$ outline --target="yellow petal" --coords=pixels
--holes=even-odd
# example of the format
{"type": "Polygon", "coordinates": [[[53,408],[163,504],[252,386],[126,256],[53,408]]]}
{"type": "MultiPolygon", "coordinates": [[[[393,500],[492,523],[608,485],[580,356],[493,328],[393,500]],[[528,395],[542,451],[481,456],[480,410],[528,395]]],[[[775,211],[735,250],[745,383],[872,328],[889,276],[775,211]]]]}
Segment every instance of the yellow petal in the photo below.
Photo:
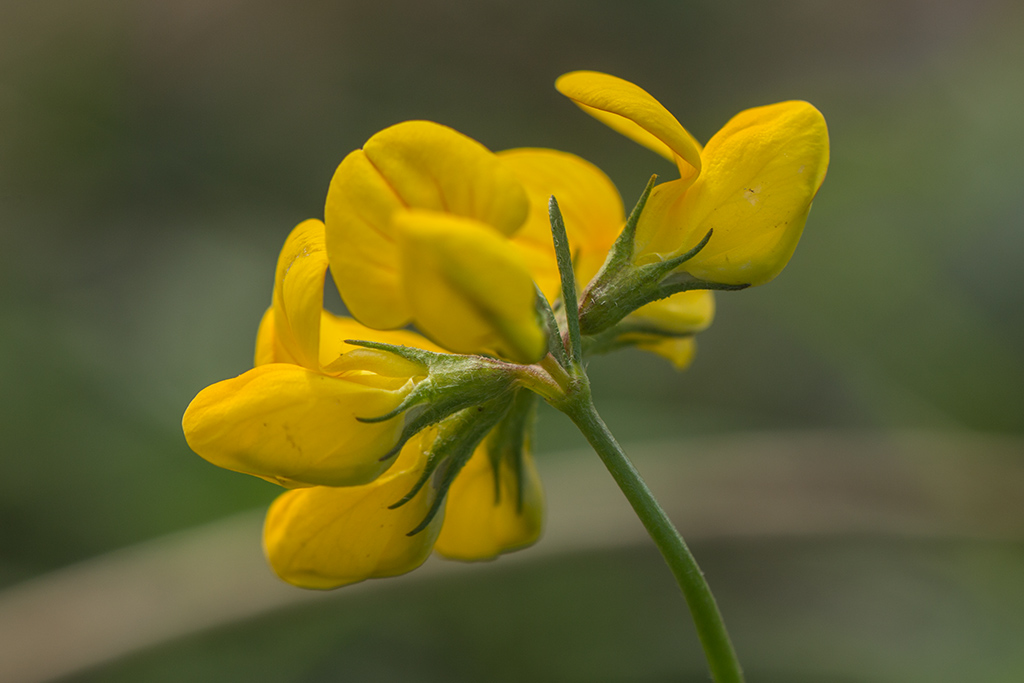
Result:
{"type": "Polygon", "coordinates": [[[520,250],[534,279],[550,302],[560,296],[560,282],[550,228],[548,201],[553,194],[556,198],[563,216],[572,253],[576,277],[581,291],[601,267],[625,220],[622,201],[612,181],[596,166],[574,155],[550,149],[523,148],[499,152],[498,156],[515,174],[526,190],[530,203],[530,212],[525,225],[513,238],[513,242],[520,250]]]}
{"type": "Polygon", "coordinates": [[[317,220],[307,220],[295,227],[286,240],[277,262],[273,301],[273,321],[276,338],[286,356],[286,360],[310,369],[319,369],[319,345],[324,279],[328,264],[324,241],[324,224],[317,220]]]}
{"type": "Polygon", "coordinates": [[[526,217],[528,201],[522,188],[511,172],[504,167],[493,153],[476,141],[448,127],[428,121],[408,121],[390,127],[371,137],[364,146],[366,156],[407,207],[446,212],[487,223],[505,235],[513,234],[522,224],[526,217]]]}
{"type": "Polygon", "coordinates": [[[400,235],[401,261],[407,297],[414,311],[416,323],[425,333],[447,349],[459,353],[494,353],[517,362],[533,363],[546,353],[546,337],[537,319],[535,289],[527,268],[502,235],[487,225],[473,220],[435,212],[410,210],[396,214],[395,223],[400,235]]]}
{"type": "Polygon", "coordinates": [[[562,75],[556,82],[556,88],[586,112],[620,133],[677,164],[682,179],[691,180],[701,172],[701,146],[692,136],[661,103],[644,90],[632,83],[604,73],[589,71],[576,71],[562,75]]]}
{"type": "Polygon", "coordinates": [[[407,382],[411,379],[415,382],[427,375],[428,369],[423,365],[386,351],[356,347],[322,369],[323,374],[371,387],[388,391],[405,390],[407,382]]]}
{"type": "Polygon", "coordinates": [[[373,341],[443,353],[443,349],[420,335],[408,330],[377,330],[368,327],[351,318],[334,315],[324,311],[321,324],[320,359],[322,366],[326,366],[338,360],[341,355],[362,347],[346,344],[344,340],[356,340],[373,341]]]}
{"type": "Polygon", "coordinates": [[[286,482],[319,485],[351,485],[369,482],[386,470],[393,461],[379,461],[397,442],[404,421],[401,416],[376,424],[361,423],[355,418],[382,416],[396,407],[412,387],[411,379],[377,378],[376,382],[326,376],[294,365],[277,363],[258,366],[238,377],[209,386],[194,398],[183,417],[183,428],[190,447],[201,456],[219,467],[286,482]]]}
{"type": "Polygon", "coordinates": [[[695,245],[711,228],[715,232],[706,247],[681,268],[698,278],[720,283],[760,285],[771,280],[783,269],[797,245],[813,199],[824,178],[829,160],[828,131],[823,117],[810,103],[793,101],[747,110],[734,117],[708,144],[704,152],[705,169],[698,180],[685,192],[657,186],[638,225],[637,239],[647,259],[657,259],[670,252],[679,254],[695,245]]]}
{"type": "Polygon", "coordinates": [[[411,314],[405,302],[397,267],[397,251],[390,223],[391,215],[404,205],[387,181],[370,161],[362,149],[348,154],[339,166],[330,183],[325,209],[326,241],[332,275],[349,311],[362,322],[376,328],[401,327],[407,323],[411,314]]]}
{"type": "MultiPolygon", "coordinates": [[[[339,371],[326,369],[336,365],[342,355],[364,348],[359,346],[346,343],[346,340],[356,340],[373,341],[421,349],[441,353],[447,352],[421,335],[408,330],[378,330],[368,327],[349,317],[335,315],[329,312],[321,310],[319,354],[320,370],[328,374],[337,375],[339,371]]],[[[258,330],[254,365],[262,365],[270,363],[293,363],[291,355],[284,351],[277,338],[274,328],[274,311],[272,306],[265,312],[258,330]]]]}
{"type": "Polygon", "coordinates": [[[411,537],[406,535],[424,519],[436,495],[429,483],[408,503],[393,510],[387,509],[410,491],[422,472],[425,461],[421,439],[417,436],[405,446],[394,467],[378,479],[366,485],[347,487],[317,487],[290,491],[280,496],[270,507],[264,526],[264,549],[273,570],[285,581],[304,588],[329,589],[375,577],[395,576],[415,569],[428,557],[443,521],[443,513],[439,513],[423,531],[411,537]]]}
{"type": "Polygon", "coordinates": [[[528,203],[522,187],[494,155],[481,144],[443,125],[425,121],[408,121],[389,127],[371,137],[360,151],[353,152],[341,163],[330,185],[325,212],[332,273],[349,310],[363,323],[379,329],[401,327],[409,321],[410,312],[403,297],[403,287],[398,271],[391,216],[400,207],[442,211],[484,222],[506,235],[514,233],[526,218],[528,203]]]}
{"type": "Polygon", "coordinates": [[[527,453],[523,453],[522,470],[522,507],[518,507],[517,474],[508,458],[502,458],[497,490],[495,484],[494,470],[484,442],[476,451],[455,480],[448,493],[445,521],[435,549],[445,557],[468,561],[492,559],[499,554],[523,548],[536,542],[541,532],[543,515],[543,495],[539,478],[532,457],[527,453]]]}
{"type": "Polygon", "coordinates": [[[629,341],[635,344],[638,348],[655,353],[669,360],[677,371],[685,370],[692,362],[696,351],[696,343],[693,337],[666,337],[652,334],[630,333],[621,337],[622,341],[629,341]]]}
{"type": "Polygon", "coordinates": [[[311,369],[319,368],[318,354],[322,309],[324,276],[328,265],[324,242],[324,227],[321,221],[307,220],[295,227],[287,238],[278,259],[271,307],[264,314],[257,332],[255,365],[279,362],[298,364],[311,369]]]}
{"type": "Polygon", "coordinates": [[[715,306],[713,293],[705,289],[678,293],[668,298],[649,303],[639,308],[624,319],[624,323],[632,324],[673,335],[691,334],[705,330],[710,326],[714,316],[715,306]]]}

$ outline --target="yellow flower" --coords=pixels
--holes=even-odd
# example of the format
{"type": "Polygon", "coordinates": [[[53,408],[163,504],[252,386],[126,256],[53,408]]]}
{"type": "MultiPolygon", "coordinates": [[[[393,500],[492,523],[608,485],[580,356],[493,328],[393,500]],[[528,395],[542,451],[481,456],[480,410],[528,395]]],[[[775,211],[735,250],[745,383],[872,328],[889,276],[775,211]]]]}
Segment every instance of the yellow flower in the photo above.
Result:
{"type": "Polygon", "coordinates": [[[411,121],[394,125],[372,136],[363,147],[345,157],[331,181],[325,209],[326,237],[332,275],[350,312],[361,322],[375,329],[391,329],[413,324],[448,350],[460,353],[490,353],[521,363],[533,363],[546,354],[546,337],[535,312],[535,291],[529,270],[518,252],[508,248],[508,239],[524,224],[529,203],[519,182],[497,157],[477,142],[445,126],[425,121],[411,121]]]}
{"type": "Polygon", "coordinates": [[[220,382],[201,391],[187,408],[182,422],[186,438],[192,450],[218,466],[259,476],[288,486],[362,484],[377,478],[395,459],[381,459],[397,445],[404,425],[401,417],[369,425],[356,419],[386,414],[398,406],[427,370],[392,354],[347,346],[341,340],[370,337],[393,343],[411,343],[428,349],[433,345],[411,333],[398,331],[383,334],[322,311],[323,282],[327,264],[321,221],[309,220],[297,225],[286,242],[278,262],[272,306],[265,315],[257,336],[256,367],[238,377],[220,382]]]}
{"type": "Polygon", "coordinates": [[[828,132],[823,116],[812,105],[801,101],[789,101],[743,111],[731,119],[703,148],[658,101],[636,85],[604,73],[577,71],[560,76],[555,86],[586,112],[677,164],[681,178],[655,186],[637,225],[634,260],[639,265],[666,260],[687,253],[713,229],[711,240],[699,253],[678,269],[704,281],[729,285],[760,285],[773,279],[789,261],[802,232],[814,196],[824,180],[829,158],[828,132]]]}
{"type": "MultiPolygon", "coordinates": [[[[543,503],[536,472],[525,447],[503,453],[499,472],[493,472],[487,446],[480,446],[448,493],[428,482],[403,504],[394,506],[421,483],[438,430],[429,426],[407,440],[396,458],[380,459],[400,444],[406,420],[400,415],[381,422],[365,423],[356,418],[375,418],[397,409],[429,369],[394,354],[349,345],[345,339],[369,340],[440,353],[444,351],[417,334],[403,330],[379,331],[322,310],[324,278],[328,267],[322,222],[310,219],[297,226],[287,238],[278,261],[272,302],[258,328],[254,370],[202,390],[187,409],[182,423],[188,443],[197,453],[218,466],[255,475],[292,488],[270,506],[264,528],[264,547],[272,568],[283,580],[305,588],[331,588],[371,578],[397,575],[418,567],[430,555],[443,523],[452,526],[439,553],[462,560],[483,559],[533,543],[539,534],[543,503]],[[409,534],[429,517],[422,531],[409,534]],[[430,516],[438,502],[444,503],[436,515],[430,516]],[[492,497],[498,486],[504,498],[492,497]]],[[[529,411],[513,411],[486,440],[507,445],[522,437],[529,411]],[[518,420],[507,439],[511,420],[518,420]]]]}

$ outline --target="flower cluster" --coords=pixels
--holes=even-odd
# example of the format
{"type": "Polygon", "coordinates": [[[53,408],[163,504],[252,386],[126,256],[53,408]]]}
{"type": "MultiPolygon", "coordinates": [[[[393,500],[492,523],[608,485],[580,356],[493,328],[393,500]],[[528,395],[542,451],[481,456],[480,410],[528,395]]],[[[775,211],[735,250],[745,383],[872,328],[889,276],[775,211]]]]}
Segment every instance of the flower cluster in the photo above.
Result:
{"type": "Polygon", "coordinates": [[[556,197],[571,249],[571,274],[581,286],[578,317],[586,354],[633,346],[660,354],[681,370],[693,359],[693,336],[710,325],[714,312],[713,289],[735,289],[767,282],[780,272],[792,254],[828,163],[828,133],[821,113],[805,102],[788,102],[747,110],[736,116],[703,147],[647,92],[621,79],[591,71],[561,76],[556,87],[583,110],[677,164],[680,178],[649,187],[628,219],[615,186],[602,171],[577,156],[555,150],[528,148],[493,153],[477,142],[436,122],[408,121],[384,129],[342,160],[328,189],[324,221],[306,220],[290,232],[278,260],[271,304],[258,328],[254,369],[201,390],[186,411],[182,424],[191,449],[218,466],[261,477],[288,489],[269,507],[264,530],[265,553],[278,576],[300,587],[327,588],[406,572],[420,565],[433,550],[450,559],[481,560],[533,544],[541,533],[543,496],[530,448],[530,427],[538,395],[555,404],[567,376],[564,327],[578,307],[565,305],[549,217],[549,197],[556,197]],[[323,309],[324,282],[329,270],[351,317],[337,316],[323,309]]]}

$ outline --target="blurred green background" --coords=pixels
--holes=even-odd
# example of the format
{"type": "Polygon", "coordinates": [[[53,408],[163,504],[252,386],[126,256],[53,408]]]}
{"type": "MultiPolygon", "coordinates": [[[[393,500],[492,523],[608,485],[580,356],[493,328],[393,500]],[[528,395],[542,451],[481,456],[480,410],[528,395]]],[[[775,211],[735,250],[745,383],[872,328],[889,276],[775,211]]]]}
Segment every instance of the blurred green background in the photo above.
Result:
{"type": "MultiPolygon", "coordinates": [[[[575,68],[603,70],[634,81],[652,92],[703,142],[740,109],[786,99],[808,99],[826,115],[833,145],[830,170],[793,261],[771,286],[720,296],[717,323],[700,337],[697,362],[682,376],[647,354],[627,353],[591,362],[595,401],[621,442],[765,430],[938,430],[1020,435],[1024,430],[1024,125],[1024,5],[1013,0],[931,0],[637,1],[305,0],[286,4],[264,0],[10,0],[0,5],[0,515],[0,587],[132,543],[267,503],[278,490],[267,483],[213,468],[189,451],[180,432],[180,413],[200,388],[250,368],[255,328],[269,300],[277,251],[292,225],[320,215],[329,178],[340,159],[380,128],[420,117],[451,125],[493,148],[551,146],[577,153],[607,170],[630,206],[652,171],[671,178],[668,164],[580,113],[552,88],[555,77],[575,68]]],[[[541,413],[537,451],[543,454],[581,445],[564,418],[550,411],[541,413]]],[[[845,568],[849,546],[796,547],[781,561],[808,573],[806,562],[845,568]]],[[[581,673],[577,680],[671,680],[675,638],[664,637],[653,674],[581,673]]],[[[977,550],[994,572],[1022,565],[1020,544],[977,550]]],[[[541,582],[572,564],[508,575],[508,580],[541,582]]],[[[757,554],[747,546],[706,550],[724,568],[729,553],[757,554]]],[[[748,586],[768,579],[734,575],[736,590],[765,600],[748,586]]],[[[328,664],[302,680],[333,680],[328,664]]],[[[903,548],[893,562],[925,562],[903,548]]],[[[446,673],[482,681],[482,669],[446,673]]],[[[514,647],[509,637],[477,648],[514,647]]],[[[609,572],[632,560],[620,557],[600,571],[609,572]]],[[[281,629],[277,621],[248,629],[281,629]]]]}

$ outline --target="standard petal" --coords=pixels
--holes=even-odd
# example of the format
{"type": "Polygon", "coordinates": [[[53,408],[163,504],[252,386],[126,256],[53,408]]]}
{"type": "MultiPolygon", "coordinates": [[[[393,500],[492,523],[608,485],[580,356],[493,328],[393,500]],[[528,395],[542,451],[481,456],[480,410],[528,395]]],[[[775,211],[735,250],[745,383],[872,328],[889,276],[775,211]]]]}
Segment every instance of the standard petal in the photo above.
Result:
{"type": "Polygon", "coordinates": [[[513,242],[520,250],[534,279],[550,302],[560,295],[560,282],[552,240],[548,209],[548,198],[555,195],[563,216],[572,253],[577,280],[581,290],[600,269],[625,220],[621,197],[611,180],[599,168],[575,155],[549,149],[523,148],[499,152],[498,156],[516,175],[525,188],[530,201],[530,213],[525,225],[513,238],[513,242]]]}
{"type": "Polygon", "coordinates": [[[706,290],[695,290],[675,294],[668,298],[649,303],[639,308],[624,319],[624,324],[631,325],[670,335],[682,335],[693,334],[707,329],[713,321],[715,305],[713,292],[706,290]]]}
{"type": "Polygon", "coordinates": [[[397,250],[390,220],[393,213],[403,206],[403,202],[361,149],[348,154],[339,166],[330,182],[325,209],[326,241],[332,276],[346,305],[353,315],[365,324],[375,328],[401,327],[408,322],[411,314],[405,301],[397,266],[397,250]]]}
{"type": "Polygon", "coordinates": [[[428,484],[406,504],[393,510],[388,508],[410,491],[422,472],[425,461],[421,440],[417,436],[405,446],[394,467],[378,479],[366,485],[347,487],[317,487],[290,491],[280,496],[269,508],[264,527],[264,549],[272,568],[280,578],[296,586],[314,589],[330,589],[371,578],[395,576],[415,569],[428,557],[443,521],[443,514],[438,514],[424,530],[412,536],[406,535],[424,519],[434,499],[434,489],[428,484]]]}
{"type": "Polygon", "coordinates": [[[448,127],[425,121],[408,121],[389,127],[371,137],[361,150],[351,153],[338,168],[329,189],[325,212],[332,274],[351,313],[366,325],[380,329],[400,328],[409,322],[411,312],[404,297],[391,216],[402,207],[441,211],[479,220],[507,235],[514,233],[526,218],[529,203],[518,181],[485,146],[448,127]]]}
{"type": "Polygon", "coordinates": [[[528,201],[522,187],[511,172],[484,145],[448,127],[428,121],[407,121],[390,127],[371,137],[364,146],[366,156],[407,207],[446,212],[480,221],[492,226],[504,235],[511,235],[524,223],[528,209],[528,201]]]}
{"type": "Polygon", "coordinates": [[[286,355],[285,362],[292,362],[310,369],[319,369],[319,342],[324,280],[328,262],[324,241],[324,224],[317,220],[307,220],[295,227],[286,240],[277,262],[273,300],[273,324],[277,341],[286,355]]]}
{"type": "Polygon", "coordinates": [[[681,268],[698,278],[720,283],[760,285],[773,279],[786,265],[798,242],[813,199],[825,176],[829,158],[828,132],[824,118],[810,103],[793,101],[747,110],[734,117],[708,144],[704,152],[705,167],[701,176],[685,193],[662,191],[660,198],[653,195],[637,229],[638,243],[647,240],[646,250],[648,259],[661,258],[669,249],[679,254],[694,246],[710,230],[715,230],[707,246],[681,268]]]}
{"type": "Polygon", "coordinates": [[[643,89],[628,81],[603,73],[591,71],[574,71],[557,78],[556,88],[586,112],[620,133],[677,164],[682,179],[690,181],[700,173],[702,164],[700,144],[691,135],[662,104],[643,89]]]}
{"type": "Polygon", "coordinates": [[[356,418],[382,416],[396,407],[412,387],[412,379],[380,378],[372,383],[361,377],[359,382],[324,375],[293,365],[276,363],[259,366],[236,378],[216,383],[197,394],[184,414],[183,427],[188,444],[198,454],[217,466],[291,484],[344,486],[367,483],[383,473],[392,462],[380,460],[397,442],[404,422],[400,416],[381,423],[366,424],[356,418]]]}
{"type": "Polygon", "coordinates": [[[458,353],[492,352],[516,362],[533,363],[546,353],[546,337],[537,318],[535,289],[530,274],[522,260],[509,246],[505,238],[487,225],[473,220],[436,212],[409,210],[398,214],[394,220],[400,236],[401,262],[408,300],[413,308],[416,324],[429,336],[444,347],[458,353]]]}
{"type": "Polygon", "coordinates": [[[459,474],[448,493],[444,525],[437,540],[436,550],[445,557],[467,561],[491,559],[503,553],[523,548],[536,542],[541,533],[543,517],[543,496],[540,479],[531,456],[523,452],[521,480],[508,458],[501,459],[499,476],[496,484],[494,468],[488,454],[485,442],[474,454],[459,474]],[[518,488],[523,486],[521,501],[518,488]]]}

